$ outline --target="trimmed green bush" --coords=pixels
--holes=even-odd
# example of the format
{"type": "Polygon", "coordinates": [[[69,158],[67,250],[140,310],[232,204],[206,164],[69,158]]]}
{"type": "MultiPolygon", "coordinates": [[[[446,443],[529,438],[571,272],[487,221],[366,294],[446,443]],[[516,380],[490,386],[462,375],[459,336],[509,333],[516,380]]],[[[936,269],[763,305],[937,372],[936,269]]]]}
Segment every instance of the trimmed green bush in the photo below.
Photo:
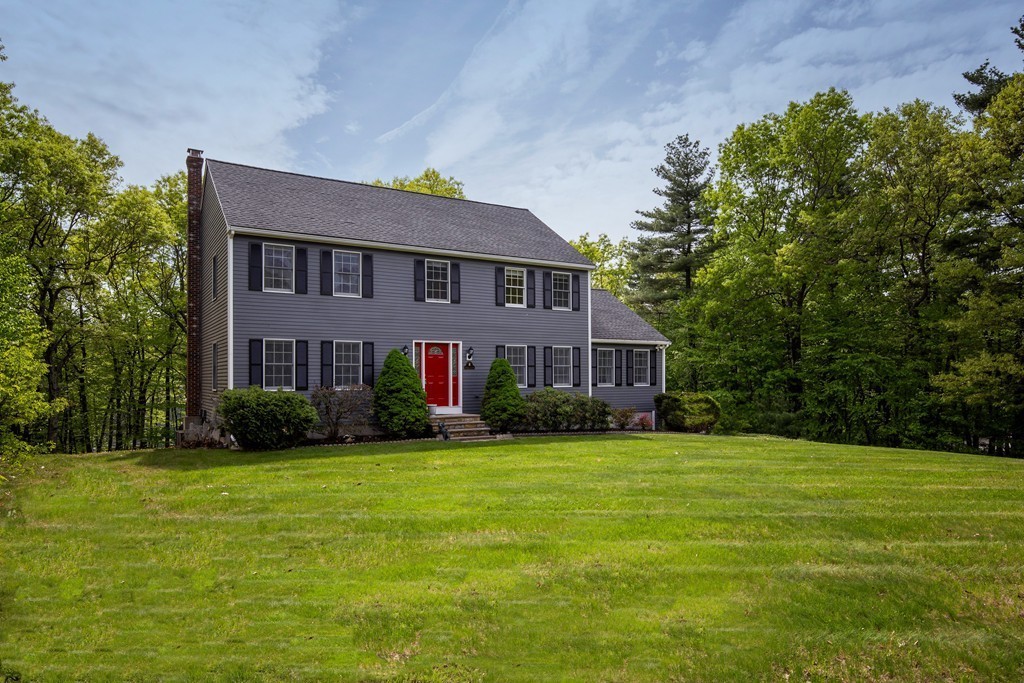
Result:
{"type": "Polygon", "coordinates": [[[301,393],[280,391],[265,391],[256,385],[245,389],[234,389],[223,392],[217,412],[239,445],[246,450],[271,450],[294,447],[304,439],[309,431],[316,427],[319,422],[318,412],[301,393]]]}
{"type": "Polygon", "coordinates": [[[590,431],[604,431],[608,429],[611,412],[609,405],[602,400],[579,393],[561,391],[548,387],[530,394],[526,399],[526,408],[524,418],[518,429],[525,431],[552,432],[585,430],[590,431]]]}
{"type": "Polygon", "coordinates": [[[713,430],[721,415],[721,409],[717,401],[709,394],[690,392],[669,392],[656,395],[654,399],[659,421],[664,428],[675,431],[694,433],[708,433],[713,430]]]}
{"type": "Polygon", "coordinates": [[[519,391],[514,371],[507,360],[498,358],[493,361],[489,370],[485,385],[480,418],[493,430],[499,432],[506,432],[518,426],[524,418],[526,404],[519,391]]]}
{"type": "Polygon", "coordinates": [[[428,434],[430,429],[429,414],[426,395],[420,379],[408,358],[396,349],[392,349],[387,356],[374,389],[373,408],[381,427],[390,435],[400,438],[416,437],[428,434]]]}

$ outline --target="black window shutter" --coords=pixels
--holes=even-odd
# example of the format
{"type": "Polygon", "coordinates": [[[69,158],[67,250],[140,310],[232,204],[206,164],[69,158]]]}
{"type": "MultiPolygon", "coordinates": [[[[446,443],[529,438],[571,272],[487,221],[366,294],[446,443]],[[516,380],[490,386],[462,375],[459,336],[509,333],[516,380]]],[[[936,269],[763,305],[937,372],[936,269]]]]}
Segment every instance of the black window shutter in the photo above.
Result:
{"type": "Polygon", "coordinates": [[[543,370],[544,376],[544,386],[553,386],[553,354],[552,347],[546,346],[543,351],[544,355],[544,366],[543,370]]]}
{"type": "Polygon", "coordinates": [[[320,251],[320,294],[328,296],[333,295],[333,251],[329,249],[320,251]]]}
{"type": "Polygon", "coordinates": [[[263,262],[262,247],[262,243],[258,242],[251,242],[249,250],[249,291],[262,291],[263,287],[263,279],[262,268],[263,262]]]}
{"type": "Polygon", "coordinates": [[[309,387],[308,374],[308,342],[305,340],[297,340],[295,343],[295,358],[296,390],[307,390],[309,387]]]}
{"type": "Polygon", "coordinates": [[[321,366],[321,375],[320,384],[324,387],[330,387],[334,385],[334,372],[333,341],[321,341],[321,356],[320,360],[321,366]]]}
{"type": "Polygon", "coordinates": [[[580,278],[579,274],[573,274],[571,279],[572,285],[572,303],[571,307],[573,311],[580,311],[580,278]]]}
{"type": "Polygon", "coordinates": [[[528,367],[527,382],[528,387],[536,387],[536,346],[527,346],[527,363],[528,367]]]}
{"type": "Polygon", "coordinates": [[[425,301],[425,261],[422,259],[416,259],[414,262],[414,301],[425,301]]]}
{"type": "Polygon", "coordinates": [[[536,303],[535,288],[535,271],[531,269],[527,270],[526,277],[527,303],[527,308],[535,308],[536,303]]]}
{"type": "Polygon", "coordinates": [[[633,350],[626,350],[626,386],[633,386],[634,382],[634,354],[633,350]]]}
{"type": "Polygon", "coordinates": [[[456,263],[450,263],[450,302],[453,304],[459,304],[461,300],[460,264],[456,263]]]}
{"type": "Polygon", "coordinates": [[[303,247],[295,248],[295,294],[307,294],[307,249],[303,247]]]}
{"type": "Polygon", "coordinates": [[[591,371],[591,376],[592,386],[598,386],[598,374],[597,357],[598,355],[596,350],[591,346],[590,350],[592,365],[591,371]]]}
{"type": "Polygon", "coordinates": [[[505,347],[502,345],[496,347],[495,359],[499,358],[504,359],[505,357],[505,347]]]}
{"type": "Polygon", "coordinates": [[[361,275],[362,281],[362,298],[373,298],[373,279],[374,275],[373,270],[373,259],[372,254],[362,254],[362,271],[361,275]]]}
{"type": "Polygon", "coordinates": [[[658,349],[652,349],[650,353],[650,386],[656,386],[657,382],[657,359],[658,349]]]}
{"type": "Polygon", "coordinates": [[[543,274],[543,309],[552,309],[552,273],[546,270],[543,274]]]}
{"type": "Polygon", "coordinates": [[[615,386],[622,386],[622,353],[621,349],[616,349],[614,352],[614,356],[615,386]]]}
{"type": "Polygon", "coordinates": [[[263,383],[263,344],[262,339],[249,339],[249,385],[262,387],[263,383]]]}
{"type": "Polygon", "coordinates": [[[573,347],[572,352],[572,363],[573,361],[572,377],[573,387],[581,387],[581,352],[580,347],[573,347]]]}
{"type": "Polygon", "coordinates": [[[496,306],[505,306],[505,284],[504,267],[498,266],[495,269],[495,302],[496,306]]]}
{"type": "Polygon", "coordinates": [[[371,387],[374,385],[374,346],[373,342],[362,342],[362,383],[371,387]]]}

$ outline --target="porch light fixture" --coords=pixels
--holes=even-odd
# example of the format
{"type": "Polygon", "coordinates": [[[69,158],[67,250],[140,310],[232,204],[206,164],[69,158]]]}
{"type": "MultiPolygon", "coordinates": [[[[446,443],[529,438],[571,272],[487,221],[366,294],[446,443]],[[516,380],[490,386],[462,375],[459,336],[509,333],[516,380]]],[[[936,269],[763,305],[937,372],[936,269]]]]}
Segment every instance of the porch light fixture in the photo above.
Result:
{"type": "Polygon", "coordinates": [[[464,368],[468,370],[475,369],[475,366],[473,362],[474,351],[473,347],[469,347],[466,352],[466,362],[464,368]]]}
{"type": "Polygon", "coordinates": [[[408,345],[404,345],[401,351],[404,356],[408,356],[409,352],[409,348],[408,345]]]}

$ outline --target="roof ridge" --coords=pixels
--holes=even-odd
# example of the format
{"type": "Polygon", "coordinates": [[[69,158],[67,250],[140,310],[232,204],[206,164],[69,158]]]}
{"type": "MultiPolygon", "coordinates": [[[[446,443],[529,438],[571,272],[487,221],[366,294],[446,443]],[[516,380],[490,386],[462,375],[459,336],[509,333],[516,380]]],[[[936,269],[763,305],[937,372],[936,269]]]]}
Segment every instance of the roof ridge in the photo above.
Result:
{"type": "Polygon", "coordinates": [[[269,168],[250,164],[245,164],[217,159],[207,158],[207,162],[212,161],[216,163],[252,169],[272,173],[276,173],[345,184],[380,190],[386,190],[424,197],[462,202],[467,202],[487,206],[492,206],[530,212],[528,208],[462,198],[449,197],[385,186],[373,185],[375,184],[340,179],[269,168]]]}

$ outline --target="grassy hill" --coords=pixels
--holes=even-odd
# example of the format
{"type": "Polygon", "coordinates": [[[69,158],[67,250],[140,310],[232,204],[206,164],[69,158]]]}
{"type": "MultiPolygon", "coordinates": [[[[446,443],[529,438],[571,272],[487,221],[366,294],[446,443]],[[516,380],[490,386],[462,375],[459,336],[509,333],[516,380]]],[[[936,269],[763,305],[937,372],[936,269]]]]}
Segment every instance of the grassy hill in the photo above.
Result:
{"type": "Polygon", "coordinates": [[[306,449],[270,454],[173,451],[37,459],[0,496],[0,670],[18,671],[27,680],[417,680],[444,681],[816,679],[863,680],[1024,679],[1024,462],[984,457],[826,445],[773,439],[647,435],[518,440],[475,445],[411,444],[306,449]]]}

